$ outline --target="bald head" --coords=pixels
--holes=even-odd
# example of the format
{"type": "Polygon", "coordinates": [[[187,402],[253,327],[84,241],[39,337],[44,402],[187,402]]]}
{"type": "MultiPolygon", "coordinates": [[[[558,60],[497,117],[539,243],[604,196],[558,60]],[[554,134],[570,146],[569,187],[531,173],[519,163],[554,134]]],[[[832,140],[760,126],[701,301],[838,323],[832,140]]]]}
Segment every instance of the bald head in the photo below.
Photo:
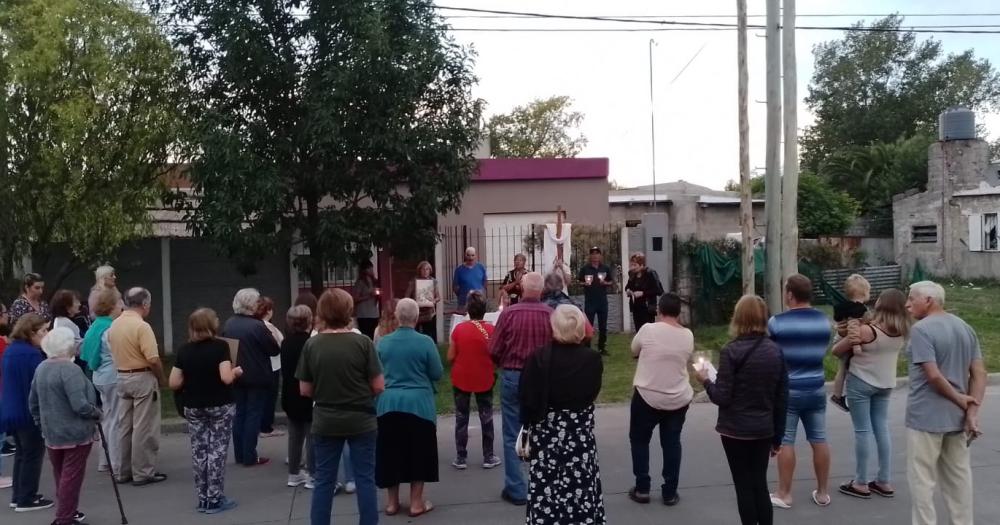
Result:
{"type": "Polygon", "coordinates": [[[540,299],[544,286],[544,278],[539,272],[529,272],[523,276],[521,281],[523,293],[523,297],[526,299],[540,299]]]}

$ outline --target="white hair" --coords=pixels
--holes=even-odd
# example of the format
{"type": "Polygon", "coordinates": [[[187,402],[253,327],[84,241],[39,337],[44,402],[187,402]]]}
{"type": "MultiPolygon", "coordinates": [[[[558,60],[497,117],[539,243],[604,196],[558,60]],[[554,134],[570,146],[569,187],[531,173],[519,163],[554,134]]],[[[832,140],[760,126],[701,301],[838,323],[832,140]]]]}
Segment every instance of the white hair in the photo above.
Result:
{"type": "Polygon", "coordinates": [[[419,307],[415,300],[409,298],[399,299],[395,311],[396,317],[400,325],[411,328],[415,326],[419,317],[419,307]]]}
{"type": "Polygon", "coordinates": [[[123,300],[124,307],[131,309],[147,307],[151,305],[152,297],[151,293],[147,289],[139,287],[135,287],[128,290],[123,300]]]}
{"type": "Polygon", "coordinates": [[[469,246],[471,247],[467,247],[464,253],[468,255],[471,251],[472,254],[476,254],[478,253],[476,248],[469,246]]]}
{"type": "Polygon", "coordinates": [[[525,292],[532,292],[536,295],[540,295],[544,288],[544,279],[540,273],[536,272],[529,272],[522,277],[522,287],[525,292]]]}
{"type": "Polygon", "coordinates": [[[115,270],[112,266],[106,265],[102,265],[95,270],[95,280],[97,284],[103,286],[104,284],[104,279],[111,276],[115,274],[115,270]]]}
{"type": "Polygon", "coordinates": [[[72,357],[76,353],[77,343],[76,338],[70,329],[65,327],[58,327],[49,332],[43,339],[41,344],[43,352],[50,358],[72,357]]]}
{"type": "Polygon", "coordinates": [[[580,343],[586,337],[586,319],[583,313],[576,306],[570,305],[559,305],[550,317],[550,324],[552,331],[552,335],[554,340],[561,343],[574,344],[580,343]]]}
{"type": "Polygon", "coordinates": [[[235,295],[233,301],[233,310],[235,314],[240,314],[249,316],[253,316],[256,312],[260,297],[260,293],[255,288],[245,288],[239,290],[235,295]]]}
{"type": "Polygon", "coordinates": [[[932,281],[921,281],[910,285],[910,289],[909,296],[928,298],[940,306],[944,306],[945,300],[945,290],[941,285],[932,281]]]}

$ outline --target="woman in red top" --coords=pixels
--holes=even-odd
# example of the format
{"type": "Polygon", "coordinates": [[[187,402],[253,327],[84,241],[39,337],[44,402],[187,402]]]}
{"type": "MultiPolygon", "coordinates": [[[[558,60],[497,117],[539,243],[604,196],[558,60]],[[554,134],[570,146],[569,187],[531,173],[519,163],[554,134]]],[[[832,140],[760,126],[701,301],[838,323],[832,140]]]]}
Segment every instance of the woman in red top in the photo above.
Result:
{"type": "Polygon", "coordinates": [[[452,332],[451,343],[447,356],[448,361],[452,364],[451,376],[454,392],[456,416],[455,439],[458,456],[452,464],[457,470],[465,470],[467,466],[468,425],[471,405],[471,396],[475,396],[482,432],[483,468],[491,469],[500,465],[501,461],[493,452],[494,431],[492,417],[492,390],[495,378],[494,366],[489,353],[490,338],[494,329],[493,325],[483,321],[487,308],[485,296],[480,292],[471,292],[468,301],[468,313],[470,320],[457,325],[452,332]]]}

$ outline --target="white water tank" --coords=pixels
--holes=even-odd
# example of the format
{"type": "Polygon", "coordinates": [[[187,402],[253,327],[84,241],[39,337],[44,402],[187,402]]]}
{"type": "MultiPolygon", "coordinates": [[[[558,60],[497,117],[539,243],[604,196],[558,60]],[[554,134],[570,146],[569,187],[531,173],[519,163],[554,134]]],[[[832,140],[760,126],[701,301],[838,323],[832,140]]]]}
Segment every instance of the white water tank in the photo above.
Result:
{"type": "Polygon", "coordinates": [[[952,107],[941,113],[939,117],[939,140],[945,141],[954,140],[967,140],[976,138],[975,112],[966,108],[958,107],[952,107]]]}

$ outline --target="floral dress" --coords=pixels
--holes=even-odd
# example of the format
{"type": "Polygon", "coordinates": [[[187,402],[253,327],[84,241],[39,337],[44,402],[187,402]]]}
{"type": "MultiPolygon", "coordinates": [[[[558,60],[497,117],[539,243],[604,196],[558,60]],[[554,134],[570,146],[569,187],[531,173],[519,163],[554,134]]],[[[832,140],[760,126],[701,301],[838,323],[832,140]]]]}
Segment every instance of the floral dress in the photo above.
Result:
{"type": "Polygon", "coordinates": [[[18,297],[11,305],[9,312],[9,323],[12,328],[19,318],[29,313],[35,313],[40,315],[47,321],[51,322],[53,319],[50,312],[49,305],[44,302],[39,302],[39,310],[35,309],[28,300],[23,297],[18,297]]]}
{"type": "Polygon", "coordinates": [[[530,462],[527,525],[579,525],[583,524],[604,525],[606,521],[598,463],[596,440],[594,434],[594,406],[581,410],[550,410],[544,420],[531,427],[530,444],[532,455],[530,462]]]}

